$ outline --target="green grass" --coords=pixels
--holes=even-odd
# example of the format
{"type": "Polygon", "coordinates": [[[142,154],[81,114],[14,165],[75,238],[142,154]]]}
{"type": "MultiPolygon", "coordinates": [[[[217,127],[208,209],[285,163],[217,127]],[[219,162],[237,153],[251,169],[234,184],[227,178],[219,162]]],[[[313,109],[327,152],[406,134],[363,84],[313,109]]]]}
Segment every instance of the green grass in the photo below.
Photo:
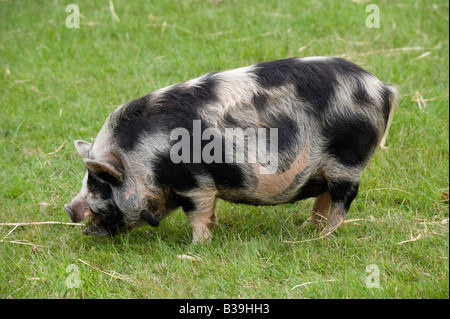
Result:
{"type": "Polygon", "coordinates": [[[257,207],[219,202],[217,208],[219,223],[211,243],[193,246],[190,226],[182,211],[177,211],[157,228],[146,227],[112,238],[83,237],[79,227],[63,225],[0,227],[0,246],[0,298],[449,298],[449,260],[448,205],[441,193],[449,193],[449,10],[447,1],[372,1],[380,7],[380,29],[369,29],[365,27],[367,1],[219,1],[113,1],[120,22],[113,22],[107,1],[77,1],[82,15],[80,29],[69,29],[65,27],[67,1],[4,1],[0,2],[0,190],[0,222],[55,221],[70,222],[63,208],[79,190],[85,169],[72,144],[73,139],[94,139],[109,113],[122,103],[159,88],[209,72],[249,65],[261,61],[297,56],[330,55],[343,56],[372,72],[385,82],[397,85],[400,92],[400,102],[395,114],[388,141],[389,151],[379,150],[362,175],[360,190],[348,216],[349,221],[330,236],[320,238],[320,228],[299,228],[310,213],[312,200],[272,207],[257,207]],[[376,264],[380,271],[380,288],[366,288],[366,266],[376,264]],[[80,288],[68,288],[65,283],[70,273],[65,270],[72,264],[79,268],[80,288]],[[198,261],[180,260],[176,255],[189,254],[201,257],[198,261]],[[416,90],[427,101],[421,107],[413,100],[416,90]],[[115,272],[128,277],[129,281],[110,276],[98,270],[115,272]],[[58,152],[49,155],[66,142],[58,152]],[[418,240],[398,244],[413,238],[418,240]]]}

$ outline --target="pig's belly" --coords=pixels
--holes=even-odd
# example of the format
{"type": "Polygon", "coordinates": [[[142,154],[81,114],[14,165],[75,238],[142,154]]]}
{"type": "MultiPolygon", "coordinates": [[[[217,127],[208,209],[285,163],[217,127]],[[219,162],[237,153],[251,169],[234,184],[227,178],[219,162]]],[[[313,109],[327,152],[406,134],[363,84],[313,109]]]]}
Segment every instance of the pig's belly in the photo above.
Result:
{"type": "Polygon", "coordinates": [[[256,192],[252,190],[241,188],[229,190],[229,189],[219,191],[218,197],[222,199],[230,202],[254,205],[275,205],[287,203],[293,203],[300,200],[312,197],[316,197],[328,190],[326,181],[321,178],[311,178],[302,185],[297,188],[293,188],[281,193],[273,193],[268,188],[266,193],[256,192]]]}

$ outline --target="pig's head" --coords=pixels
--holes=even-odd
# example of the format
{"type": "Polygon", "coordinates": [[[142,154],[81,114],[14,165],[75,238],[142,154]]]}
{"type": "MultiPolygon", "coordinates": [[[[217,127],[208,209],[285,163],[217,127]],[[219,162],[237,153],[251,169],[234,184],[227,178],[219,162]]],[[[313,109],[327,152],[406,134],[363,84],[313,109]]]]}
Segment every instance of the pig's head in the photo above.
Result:
{"type": "Polygon", "coordinates": [[[83,180],[80,193],[74,198],[70,204],[64,206],[72,222],[79,222],[85,219],[90,218],[82,232],[88,235],[113,235],[119,232],[147,223],[153,226],[158,226],[161,215],[155,217],[154,212],[158,210],[160,200],[153,193],[137,184],[135,179],[126,178],[124,164],[120,155],[111,149],[102,149],[100,153],[94,149],[92,144],[84,141],[75,141],[76,149],[81,156],[86,167],[86,174],[83,180]]]}

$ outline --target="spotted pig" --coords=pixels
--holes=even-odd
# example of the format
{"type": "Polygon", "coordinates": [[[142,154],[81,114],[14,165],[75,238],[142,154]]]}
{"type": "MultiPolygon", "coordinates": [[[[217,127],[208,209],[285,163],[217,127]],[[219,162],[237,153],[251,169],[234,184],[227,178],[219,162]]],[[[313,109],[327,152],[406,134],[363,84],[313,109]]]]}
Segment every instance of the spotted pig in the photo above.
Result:
{"type": "Polygon", "coordinates": [[[176,208],[182,207],[193,229],[193,243],[210,240],[212,227],[217,224],[215,206],[218,198],[231,202],[255,205],[274,205],[294,202],[315,196],[311,217],[305,222],[326,223],[326,231],[332,231],[343,222],[352,202],[357,195],[360,176],[377,148],[384,144],[392,118],[396,94],[395,89],[379,81],[373,74],[346,60],[329,57],[307,57],[264,62],[232,70],[211,73],[157,90],[120,106],[109,116],[94,142],[75,141],[76,148],[83,160],[86,170],[80,193],[65,208],[74,223],[89,218],[83,233],[107,235],[148,224],[156,226],[176,208]]]}

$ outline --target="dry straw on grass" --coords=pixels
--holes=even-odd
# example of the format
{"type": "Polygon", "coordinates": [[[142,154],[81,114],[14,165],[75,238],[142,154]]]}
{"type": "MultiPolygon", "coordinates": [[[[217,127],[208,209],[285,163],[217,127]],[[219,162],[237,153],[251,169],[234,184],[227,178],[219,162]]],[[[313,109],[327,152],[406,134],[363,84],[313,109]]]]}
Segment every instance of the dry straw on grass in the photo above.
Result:
{"type": "Polygon", "coordinates": [[[6,238],[12,234],[16,229],[17,227],[22,226],[27,226],[34,225],[32,226],[49,225],[62,225],[79,226],[83,226],[83,224],[70,223],[60,222],[50,221],[46,221],[48,222],[35,222],[13,223],[0,223],[0,227],[3,226],[8,226],[15,227],[9,231],[0,241],[0,243],[5,242],[16,244],[29,245],[35,247],[47,247],[45,246],[32,243],[27,240],[6,240],[6,238]]]}
{"type": "Polygon", "coordinates": [[[308,282],[303,283],[295,286],[290,289],[291,292],[293,289],[308,285],[313,284],[325,282],[334,282],[337,280],[331,279],[329,280],[324,280],[308,282]]]}
{"type": "Polygon", "coordinates": [[[63,222],[49,221],[45,221],[43,222],[33,222],[13,223],[0,223],[0,226],[16,226],[14,227],[23,226],[31,226],[50,225],[60,225],[79,226],[83,226],[83,224],[71,223],[63,222]]]}
{"type": "Polygon", "coordinates": [[[133,281],[129,276],[125,275],[123,275],[115,271],[108,271],[110,270],[105,271],[93,266],[85,261],[80,259],[77,260],[81,262],[84,264],[93,269],[109,276],[112,278],[118,279],[130,282],[134,282],[133,281]]]}

